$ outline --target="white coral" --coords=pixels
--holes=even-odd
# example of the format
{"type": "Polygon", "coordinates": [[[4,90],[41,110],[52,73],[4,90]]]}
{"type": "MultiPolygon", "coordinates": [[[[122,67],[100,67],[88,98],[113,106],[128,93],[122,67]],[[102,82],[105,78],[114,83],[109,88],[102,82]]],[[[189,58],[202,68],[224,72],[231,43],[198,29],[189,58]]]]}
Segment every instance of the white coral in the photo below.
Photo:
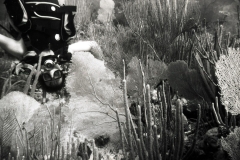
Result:
{"type": "Polygon", "coordinates": [[[240,114],[240,100],[239,102],[240,92],[239,88],[240,84],[240,54],[239,50],[232,49],[228,49],[228,55],[222,55],[219,60],[216,64],[216,76],[218,80],[218,84],[221,90],[221,100],[222,102],[228,110],[228,111],[234,115],[240,114]]]}

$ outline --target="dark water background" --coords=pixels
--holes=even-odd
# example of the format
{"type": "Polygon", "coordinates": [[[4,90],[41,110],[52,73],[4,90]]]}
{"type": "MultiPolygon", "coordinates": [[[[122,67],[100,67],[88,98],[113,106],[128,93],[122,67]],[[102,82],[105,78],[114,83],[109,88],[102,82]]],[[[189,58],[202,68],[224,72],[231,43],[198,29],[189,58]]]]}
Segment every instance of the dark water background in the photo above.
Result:
{"type": "Polygon", "coordinates": [[[0,20],[3,20],[4,19],[6,15],[6,11],[4,3],[5,0],[0,0],[0,20]]]}

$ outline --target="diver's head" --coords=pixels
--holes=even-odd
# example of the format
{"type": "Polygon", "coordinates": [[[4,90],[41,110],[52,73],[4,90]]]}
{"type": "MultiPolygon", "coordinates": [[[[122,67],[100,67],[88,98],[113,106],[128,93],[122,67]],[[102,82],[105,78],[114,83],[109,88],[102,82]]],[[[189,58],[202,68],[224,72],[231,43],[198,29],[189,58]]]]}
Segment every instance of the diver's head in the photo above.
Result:
{"type": "Polygon", "coordinates": [[[62,70],[61,66],[57,63],[57,59],[53,52],[51,51],[45,51],[46,54],[42,53],[42,60],[41,71],[42,73],[40,78],[41,78],[42,85],[45,90],[49,92],[55,92],[62,89],[64,87],[65,77],[62,71],[62,70]]]}
{"type": "Polygon", "coordinates": [[[55,88],[59,86],[62,86],[63,80],[63,78],[62,71],[54,68],[54,69],[47,71],[43,72],[42,75],[43,80],[44,84],[48,87],[55,88]]]}

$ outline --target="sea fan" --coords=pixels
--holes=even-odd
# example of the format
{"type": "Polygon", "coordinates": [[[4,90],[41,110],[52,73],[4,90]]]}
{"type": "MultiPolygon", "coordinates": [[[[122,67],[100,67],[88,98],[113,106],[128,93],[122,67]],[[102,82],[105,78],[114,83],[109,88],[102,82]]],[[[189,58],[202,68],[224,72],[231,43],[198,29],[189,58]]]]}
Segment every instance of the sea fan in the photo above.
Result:
{"type": "Polygon", "coordinates": [[[12,110],[5,110],[2,114],[1,118],[0,127],[0,132],[1,146],[1,150],[2,156],[7,156],[10,151],[11,146],[12,142],[12,136],[17,127],[17,123],[16,119],[12,110]]]}
{"type": "Polygon", "coordinates": [[[216,64],[216,75],[218,80],[218,84],[221,90],[221,100],[224,105],[229,112],[234,115],[240,114],[240,104],[239,106],[240,100],[239,102],[240,92],[239,88],[240,82],[240,75],[239,77],[240,71],[240,53],[239,49],[237,50],[228,48],[228,55],[222,55],[219,60],[216,64]]]}
{"type": "Polygon", "coordinates": [[[204,99],[208,99],[206,92],[204,89],[203,85],[204,85],[202,80],[197,70],[193,69],[189,69],[187,64],[185,61],[181,60],[177,60],[176,62],[171,62],[168,66],[168,73],[167,71],[168,76],[168,80],[171,87],[178,91],[179,95],[181,95],[186,98],[192,100],[196,98],[200,98],[204,97],[204,99]]]}
{"type": "MultiPolygon", "coordinates": [[[[161,80],[167,79],[167,66],[164,62],[156,60],[150,59],[148,61],[148,65],[142,64],[144,74],[146,83],[150,85],[151,86],[157,86],[161,80]]],[[[139,63],[139,59],[137,57],[133,57],[127,67],[127,74],[126,78],[127,82],[127,86],[128,94],[132,96],[137,93],[138,94],[142,92],[142,73],[141,68],[139,63]]]]}

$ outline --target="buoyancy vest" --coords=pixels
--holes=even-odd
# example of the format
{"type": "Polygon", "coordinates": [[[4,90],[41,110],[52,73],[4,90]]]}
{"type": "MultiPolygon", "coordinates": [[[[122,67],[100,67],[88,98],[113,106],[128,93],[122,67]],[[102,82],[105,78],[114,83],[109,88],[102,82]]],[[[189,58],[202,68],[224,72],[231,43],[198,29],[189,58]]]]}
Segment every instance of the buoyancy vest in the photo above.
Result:
{"type": "Polygon", "coordinates": [[[5,5],[9,16],[11,27],[11,31],[20,34],[23,39],[24,39],[26,47],[30,50],[34,49],[38,54],[50,46],[48,45],[51,44],[51,50],[56,51],[65,46],[66,46],[69,41],[74,37],[76,32],[74,24],[74,12],[76,12],[76,6],[60,6],[57,0],[5,0],[5,5]]]}

